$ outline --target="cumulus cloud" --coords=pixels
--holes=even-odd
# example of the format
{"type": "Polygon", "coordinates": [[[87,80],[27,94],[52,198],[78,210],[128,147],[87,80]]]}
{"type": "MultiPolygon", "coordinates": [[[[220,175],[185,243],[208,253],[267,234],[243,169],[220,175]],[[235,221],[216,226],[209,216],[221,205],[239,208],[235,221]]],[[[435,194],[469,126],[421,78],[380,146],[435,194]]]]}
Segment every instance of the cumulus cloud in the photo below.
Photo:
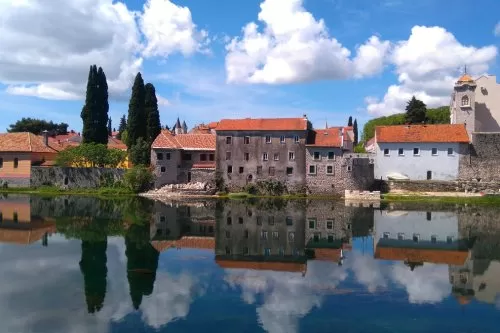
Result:
{"type": "Polygon", "coordinates": [[[390,43],[373,36],[364,44],[357,48],[356,56],[352,59],[350,51],[334,38],[330,36],[323,20],[317,20],[303,6],[303,0],[264,0],[261,4],[258,19],[264,27],[261,32],[257,23],[253,22],[248,23],[243,29],[243,36],[234,38],[227,44],[226,69],[228,82],[241,82],[275,84],[303,82],[325,79],[342,79],[369,76],[380,72],[383,68],[385,56],[390,47],[390,43]]]}
{"type": "Polygon", "coordinates": [[[90,64],[95,63],[104,68],[108,81],[110,96],[116,97],[128,92],[135,75],[141,68],[144,57],[159,56],[165,57],[175,52],[187,55],[202,49],[199,45],[204,43],[205,32],[197,30],[193,22],[188,8],[178,6],[167,0],[148,0],[144,6],[144,12],[132,12],[123,2],[110,0],[53,0],[48,7],[43,0],[25,0],[23,1],[0,1],[0,46],[0,83],[8,85],[7,92],[13,94],[34,96],[50,99],[78,99],[83,97],[90,64]]]}
{"type": "Polygon", "coordinates": [[[408,40],[397,42],[391,52],[390,61],[395,67],[398,78],[398,84],[391,85],[382,99],[371,96],[365,100],[368,112],[373,115],[386,115],[403,112],[406,102],[414,95],[431,107],[448,105],[453,85],[464,66],[467,65],[468,71],[473,75],[484,74],[497,56],[497,48],[493,46],[478,47],[462,45],[453,34],[441,27],[414,26],[408,40]]]}
{"type": "Polygon", "coordinates": [[[500,22],[496,24],[494,30],[494,35],[496,36],[500,36],[500,22]]]}

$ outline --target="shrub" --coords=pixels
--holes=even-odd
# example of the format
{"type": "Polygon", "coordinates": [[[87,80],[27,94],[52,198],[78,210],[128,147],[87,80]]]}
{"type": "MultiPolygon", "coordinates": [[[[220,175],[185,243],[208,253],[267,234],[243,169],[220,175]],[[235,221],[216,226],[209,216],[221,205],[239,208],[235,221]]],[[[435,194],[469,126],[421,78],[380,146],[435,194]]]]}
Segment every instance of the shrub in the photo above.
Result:
{"type": "Polygon", "coordinates": [[[74,147],[70,147],[62,151],[57,155],[56,164],[60,166],[75,167],[105,167],[116,168],[120,164],[125,161],[127,152],[116,149],[109,149],[103,144],[87,143],[74,147]]]}
{"type": "Polygon", "coordinates": [[[131,190],[136,193],[147,191],[151,187],[151,183],[154,181],[154,177],[150,169],[146,167],[142,166],[135,166],[126,172],[124,177],[125,185],[131,190]]]}
{"type": "Polygon", "coordinates": [[[150,146],[146,141],[141,138],[139,138],[136,142],[135,144],[130,147],[130,159],[134,166],[135,165],[149,165],[150,163],[150,146]]]}

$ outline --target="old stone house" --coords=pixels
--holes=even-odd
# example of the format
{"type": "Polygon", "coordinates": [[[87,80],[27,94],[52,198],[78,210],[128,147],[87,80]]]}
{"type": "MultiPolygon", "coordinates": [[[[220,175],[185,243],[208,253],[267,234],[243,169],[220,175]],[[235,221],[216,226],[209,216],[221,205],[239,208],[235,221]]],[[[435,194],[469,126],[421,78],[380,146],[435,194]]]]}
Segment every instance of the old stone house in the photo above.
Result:
{"type": "Polygon", "coordinates": [[[154,141],[151,148],[151,164],[154,168],[154,173],[156,177],[155,183],[155,187],[160,187],[167,184],[172,184],[213,181],[215,178],[215,156],[216,140],[214,134],[173,134],[168,130],[163,130],[154,141]]]}
{"type": "Polygon", "coordinates": [[[224,119],[218,122],[216,129],[217,165],[217,171],[230,191],[239,190],[251,182],[272,180],[278,181],[286,185],[289,190],[294,191],[302,190],[305,185],[305,170],[306,166],[305,155],[305,147],[308,133],[312,126],[305,115],[303,118],[236,119],[224,119]]]}

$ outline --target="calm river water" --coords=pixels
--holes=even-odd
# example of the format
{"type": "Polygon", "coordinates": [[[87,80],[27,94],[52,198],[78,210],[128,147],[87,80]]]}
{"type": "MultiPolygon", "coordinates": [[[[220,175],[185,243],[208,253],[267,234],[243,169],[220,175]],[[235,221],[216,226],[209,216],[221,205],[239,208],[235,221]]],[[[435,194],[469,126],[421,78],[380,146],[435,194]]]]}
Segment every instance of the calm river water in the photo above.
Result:
{"type": "Polygon", "coordinates": [[[103,200],[87,197],[0,196],[0,332],[62,332],[267,332],[278,333],[309,332],[500,332],[500,208],[467,206],[395,205],[375,207],[316,200],[214,201],[208,200],[161,203],[145,199],[103,200]]]}

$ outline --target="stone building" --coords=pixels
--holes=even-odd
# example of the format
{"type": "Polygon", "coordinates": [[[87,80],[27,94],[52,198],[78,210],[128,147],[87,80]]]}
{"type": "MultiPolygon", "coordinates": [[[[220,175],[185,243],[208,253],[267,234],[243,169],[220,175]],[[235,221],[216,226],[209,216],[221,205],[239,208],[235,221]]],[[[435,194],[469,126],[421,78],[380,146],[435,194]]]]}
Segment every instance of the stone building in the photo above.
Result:
{"type": "Polygon", "coordinates": [[[213,181],[215,178],[215,154],[216,142],[214,134],[173,134],[168,130],[163,130],[154,141],[151,148],[151,164],[154,168],[155,178],[155,187],[160,187],[167,184],[173,184],[195,182],[202,182],[213,181]]]}
{"type": "Polygon", "coordinates": [[[312,127],[306,116],[301,118],[251,119],[224,119],[218,122],[216,129],[217,138],[216,142],[217,152],[217,172],[223,180],[228,189],[232,191],[238,190],[249,184],[257,181],[274,180],[281,182],[286,185],[289,191],[303,191],[306,184],[305,171],[306,167],[306,160],[305,147],[308,134],[312,127]]]}

